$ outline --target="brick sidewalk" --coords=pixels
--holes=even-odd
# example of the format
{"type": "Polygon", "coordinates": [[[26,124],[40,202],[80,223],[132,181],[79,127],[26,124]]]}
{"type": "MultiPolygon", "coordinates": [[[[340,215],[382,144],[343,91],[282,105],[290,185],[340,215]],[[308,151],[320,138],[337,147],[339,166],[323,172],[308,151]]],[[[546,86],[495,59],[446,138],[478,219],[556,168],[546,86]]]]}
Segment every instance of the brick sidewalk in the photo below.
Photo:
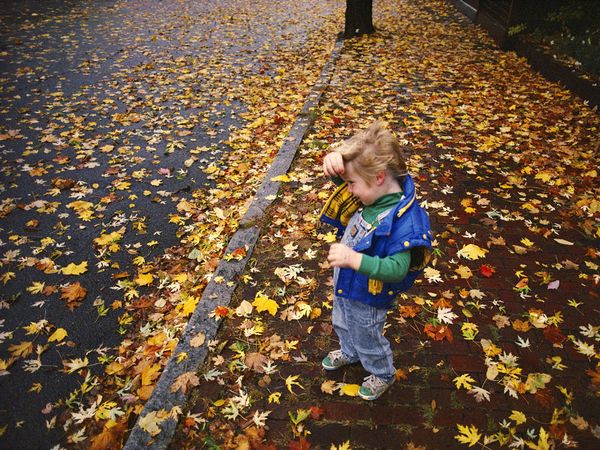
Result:
{"type": "Polygon", "coordinates": [[[383,4],[380,31],[374,36],[347,42],[312,131],[302,145],[288,182],[276,201],[248,267],[205,367],[199,368],[201,383],[195,387],[171,448],[210,447],[211,443],[233,448],[328,448],[348,443],[351,448],[467,448],[455,438],[465,425],[477,447],[498,448],[528,442],[540,448],[562,447],[599,448],[600,429],[597,359],[599,255],[598,237],[597,136],[599,117],[567,92],[537,76],[521,59],[495,49],[486,37],[443,2],[402,3],[402,17],[383,4]],[[319,209],[331,188],[320,174],[320,161],[329,144],[339,140],[376,118],[387,120],[399,137],[413,148],[409,162],[437,235],[436,260],[426,275],[389,315],[387,332],[395,355],[398,382],[377,402],[366,402],[350,394],[366,374],[359,365],[328,374],[320,368],[321,358],[338,344],[330,325],[331,271],[325,264],[329,229],[317,223],[319,209]],[[456,315],[446,327],[435,318],[444,307],[456,315]],[[470,260],[469,243],[476,246],[482,257],[470,260]],[[262,306],[277,304],[273,315],[258,309],[262,306]],[[270,412],[263,422],[260,413],[270,412]]]}

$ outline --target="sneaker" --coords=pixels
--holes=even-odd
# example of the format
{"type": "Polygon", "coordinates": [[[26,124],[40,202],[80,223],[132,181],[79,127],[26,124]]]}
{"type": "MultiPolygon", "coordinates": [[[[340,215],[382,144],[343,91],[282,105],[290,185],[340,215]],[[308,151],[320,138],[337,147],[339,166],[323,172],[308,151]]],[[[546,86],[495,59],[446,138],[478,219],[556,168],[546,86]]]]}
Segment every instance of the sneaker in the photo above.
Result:
{"type": "Polygon", "coordinates": [[[381,396],[395,381],[395,377],[393,377],[388,381],[385,380],[374,375],[369,375],[371,376],[366,377],[359,390],[358,395],[362,398],[366,400],[375,400],[381,396]]]}
{"type": "Polygon", "coordinates": [[[325,370],[335,370],[344,366],[354,363],[356,361],[353,361],[349,358],[344,355],[341,350],[336,350],[330,352],[322,361],[322,365],[325,370]]]}

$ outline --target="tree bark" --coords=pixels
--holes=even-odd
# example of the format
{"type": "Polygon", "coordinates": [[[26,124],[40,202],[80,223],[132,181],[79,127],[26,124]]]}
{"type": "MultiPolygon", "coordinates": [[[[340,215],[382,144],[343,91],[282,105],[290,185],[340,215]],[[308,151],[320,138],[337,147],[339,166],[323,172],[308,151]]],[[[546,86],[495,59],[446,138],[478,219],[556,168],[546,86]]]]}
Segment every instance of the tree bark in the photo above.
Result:
{"type": "Polygon", "coordinates": [[[372,0],[346,0],[345,23],[344,37],[347,38],[363,34],[369,34],[375,31],[372,18],[372,0]]]}

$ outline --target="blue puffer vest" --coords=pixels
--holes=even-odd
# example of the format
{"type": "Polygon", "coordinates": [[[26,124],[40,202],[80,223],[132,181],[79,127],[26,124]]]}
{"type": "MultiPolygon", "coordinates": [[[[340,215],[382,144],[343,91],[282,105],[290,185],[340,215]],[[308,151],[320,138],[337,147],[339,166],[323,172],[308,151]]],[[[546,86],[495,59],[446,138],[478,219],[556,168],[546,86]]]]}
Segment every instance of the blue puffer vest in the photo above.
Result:
{"type": "MultiPolygon", "coordinates": [[[[336,296],[362,302],[380,308],[389,308],[393,306],[396,296],[411,287],[430,260],[432,235],[428,215],[416,200],[415,187],[411,177],[406,175],[402,184],[404,195],[400,201],[380,223],[353,248],[356,251],[371,256],[385,257],[407,250],[411,251],[411,265],[408,273],[402,281],[393,283],[386,283],[379,280],[374,280],[349,268],[341,268],[335,289],[336,296]]],[[[354,213],[360,213],[361,204],[347,189],[345,182],[334,192],[325,205],[321,214],[321,221],[337,227],[339,236],[343,235],[346,225],[354,213]]]]}

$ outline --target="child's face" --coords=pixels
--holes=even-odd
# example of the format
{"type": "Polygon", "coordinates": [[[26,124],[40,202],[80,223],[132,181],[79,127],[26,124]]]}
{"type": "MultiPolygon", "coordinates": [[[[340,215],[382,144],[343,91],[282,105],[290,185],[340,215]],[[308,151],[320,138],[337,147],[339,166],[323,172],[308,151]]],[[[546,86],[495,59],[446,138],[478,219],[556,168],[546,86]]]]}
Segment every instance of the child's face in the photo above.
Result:
{"type": "Polygon", "coordinates": [[[374,203],[381,195],[379,191],[378,186],[374,183],[369,184],[355,172],[352,161],[349,163],[345,164],[344,170],[343,179],[348,182],[348,188],[350,192],[360,200],[363,205],[368,206],[374,203]]]}

